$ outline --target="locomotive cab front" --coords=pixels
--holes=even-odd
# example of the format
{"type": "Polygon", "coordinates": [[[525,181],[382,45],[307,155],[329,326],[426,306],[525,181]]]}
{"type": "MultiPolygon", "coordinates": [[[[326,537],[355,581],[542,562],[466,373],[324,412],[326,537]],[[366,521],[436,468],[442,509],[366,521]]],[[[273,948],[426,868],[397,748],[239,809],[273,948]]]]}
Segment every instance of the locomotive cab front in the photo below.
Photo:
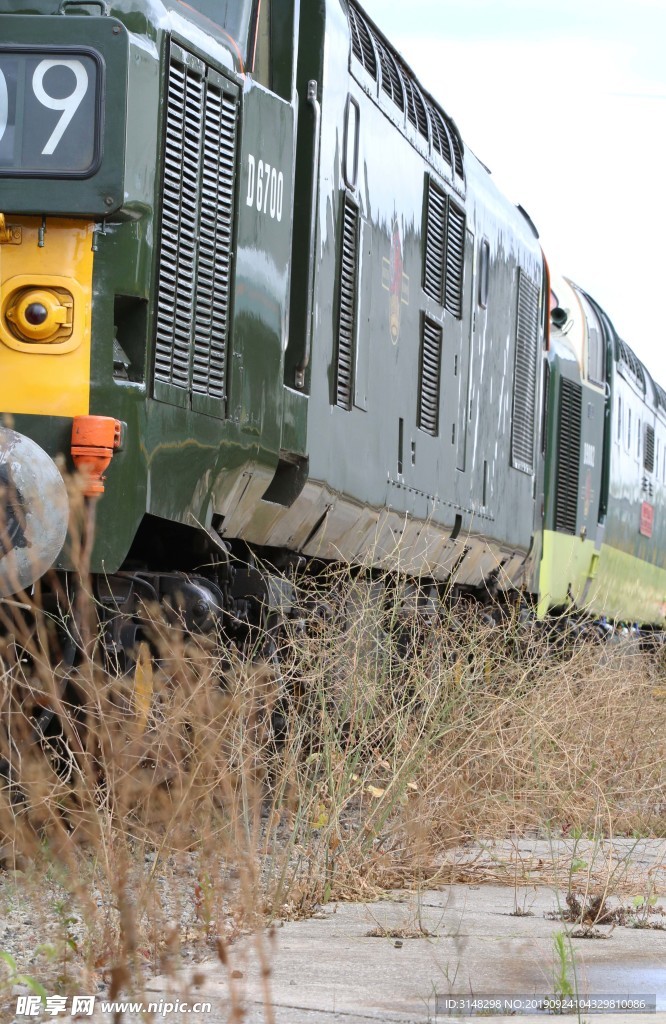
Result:
{"type": "MultiPolygon", "coordinates": [[[[75,569],[67,544],[68,502],[62,477],[110,457],[106,493],[99,504],[91,570],[114,574],[139,543],[143,565],[166,564],[170,523],[211,537],[211,524],[232,522],[235,505],[248,489],[241,520],[267,489],[278,467],[282,442],[294,145],[293,4],[282,5],[290,17],[269,19],[269,3],[259,25],[259,0],[245,0],[221,10],[212,0],[144,2],[140,0],[34,0],[27,15],[20,0],[12,0],[0,19],[0,486],[5,523],[0,544],[0,595],[29,586],[49,568],[75,569]],[[135,539],[148,516],[147,541],[135,539]]],[[[183,556],[168,567],[183,570],[195,557],[183,556]]],[[[85,484],[84,495],[100,494],[100,468],[96,485],[85,484]]]]}
{"type": "Polygon", "coordinates": [[[96,224],[121,209],[124,192],[125,109],[129,35],[116,19],[54,16],[26,17],[3,15],[0,65],[0,408],[4,416],[0,432],[0,488],[3,494],[3,541],[0,551],[0,593],[11,593],[32,584],[56,560],[66,537],[69,510],[65,485],[52,457],[67,448],[61,437],[72,417],[89,413],[93,253],[96,224]]]}

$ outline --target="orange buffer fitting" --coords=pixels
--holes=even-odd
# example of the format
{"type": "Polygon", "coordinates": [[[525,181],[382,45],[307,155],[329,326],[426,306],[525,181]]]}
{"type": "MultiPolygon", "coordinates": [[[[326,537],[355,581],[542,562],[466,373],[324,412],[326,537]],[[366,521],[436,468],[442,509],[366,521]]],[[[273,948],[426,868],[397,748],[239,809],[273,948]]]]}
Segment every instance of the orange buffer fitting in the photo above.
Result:
{"type": "Polygon", "coordinates": [[[104,474],[111,461],[114,451],[120,447],[122,434],[122,423],[111,417],[87,415],[81,415],[74,418],[72,428],[71,451],[73,462],[84,479],[83,494],[87,497],[95,497],[104,493],[104,474]]]}

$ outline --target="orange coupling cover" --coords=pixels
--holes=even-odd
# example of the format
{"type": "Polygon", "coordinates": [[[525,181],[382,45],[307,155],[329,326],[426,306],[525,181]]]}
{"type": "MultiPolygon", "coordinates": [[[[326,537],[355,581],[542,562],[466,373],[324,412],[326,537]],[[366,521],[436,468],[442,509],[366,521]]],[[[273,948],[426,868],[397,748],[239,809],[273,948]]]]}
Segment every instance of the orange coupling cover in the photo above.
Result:
{"type": "Polygon", "coordinates": [[[111,417],[86,415],[81,415],[74,418],[72,427],[71,452],[74,464],[84,478],[83,494],[89,498],[100,495],[104,492],[104,474],[110,463],[115,449],[120,448],[122,429],[121,422],[111,417]]]}

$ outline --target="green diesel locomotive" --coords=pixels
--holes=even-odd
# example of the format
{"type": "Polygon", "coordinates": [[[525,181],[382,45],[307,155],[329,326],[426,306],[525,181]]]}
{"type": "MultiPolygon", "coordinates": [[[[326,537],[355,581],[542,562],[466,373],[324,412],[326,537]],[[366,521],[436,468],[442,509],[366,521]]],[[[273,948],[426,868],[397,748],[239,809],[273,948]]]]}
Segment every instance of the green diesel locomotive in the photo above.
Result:
{"type": "MultiPolygon", "coordinates": [[[[666,441],[663,395],[589,297],[566,283],[553,304],[547,268],[532,221],[501,195],[484,165],[465,147],[458,128],[354,0],[238,0],[222,5],[209,0],[5,0],[0,21],[0,404],[0,482],[5,510],[0,535],[0,593],[6,596],[30,586],[52,567],[67,577],[77,567],[70,518],[71,495],[62,478],[77,473],[85,501],[97,510],[89,566],[100,605],[130,618],[145,600],[177,601],[191,628],[290,608],[281,571],[336,560],[391,570],[479,594],[524,592],[542,616],[554,607],[574,606],[656,625],[663,623],[666,573],[660,547],[666,441]]],[[[128,644],[137,638],[123,627],[114,642],[128,644]]]]}

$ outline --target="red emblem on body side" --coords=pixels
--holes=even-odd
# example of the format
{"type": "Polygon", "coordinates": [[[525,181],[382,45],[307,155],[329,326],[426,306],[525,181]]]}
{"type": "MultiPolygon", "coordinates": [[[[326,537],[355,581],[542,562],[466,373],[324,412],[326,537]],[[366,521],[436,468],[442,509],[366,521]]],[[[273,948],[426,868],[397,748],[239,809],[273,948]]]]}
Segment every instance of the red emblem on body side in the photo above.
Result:
{"type": "Polygon", "coordinates": [[[654,519],[654,507],[647,502],[642,502],[641,506],[640,523],[639,531],[641,535],[647,538],[652,538],[654,519]]]}

